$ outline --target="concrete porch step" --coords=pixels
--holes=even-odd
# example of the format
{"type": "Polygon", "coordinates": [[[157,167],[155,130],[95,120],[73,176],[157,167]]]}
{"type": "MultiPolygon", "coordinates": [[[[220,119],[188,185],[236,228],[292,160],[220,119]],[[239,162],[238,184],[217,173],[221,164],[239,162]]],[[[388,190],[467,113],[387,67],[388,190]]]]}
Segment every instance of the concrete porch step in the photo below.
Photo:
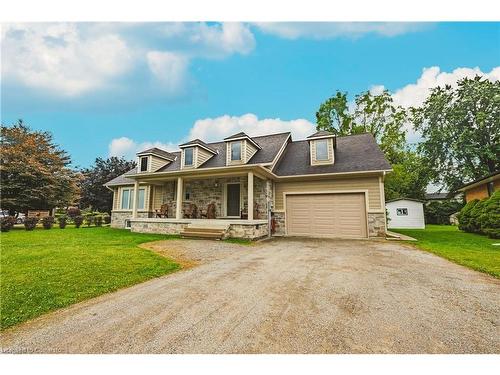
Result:
{"type": "Polygon", "coordinates": [[[188,231],[184,230],[184,231],[180,232],[181,237],[184,238],[193,238],[214,239],[218,239],[218,240],[222,239],[223,235],[224,235],[225,231],[198,231],[192,230],[188,231]]]}

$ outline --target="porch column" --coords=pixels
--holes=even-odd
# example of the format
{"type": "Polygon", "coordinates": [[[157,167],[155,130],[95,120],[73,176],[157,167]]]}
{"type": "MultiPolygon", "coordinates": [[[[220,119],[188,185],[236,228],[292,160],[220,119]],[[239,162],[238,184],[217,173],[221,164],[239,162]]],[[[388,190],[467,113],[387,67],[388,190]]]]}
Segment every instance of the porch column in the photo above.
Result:
{"type": "Polygon", "coordinates": [[[138,202],[139,182],[136,180],[134,184],[134,193],[132,205],[132,218],[137,218],[137,210],[138,202]]]}
{"type": "Polygon", "coordinates": [[[183,184],[183,179],[182,177],[178,177],[177,182],[176,195],[177,193],[176,206],[176,219],[181,219],[182,217],[182,212],[183,184]]]}
{"type": "Polygon", "coordinates": [[[254,202],[254,176],[252,171],[248,172],[248,188],[247,186],[248,192],[248,220],[253,220],[254,202]]]}

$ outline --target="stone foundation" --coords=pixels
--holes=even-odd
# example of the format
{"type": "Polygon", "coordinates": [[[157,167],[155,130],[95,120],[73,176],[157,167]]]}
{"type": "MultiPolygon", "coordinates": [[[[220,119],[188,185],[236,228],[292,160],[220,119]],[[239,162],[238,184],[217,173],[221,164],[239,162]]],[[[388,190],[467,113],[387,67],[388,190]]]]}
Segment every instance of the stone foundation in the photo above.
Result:
{"type": "Polygon", "coordinates": [[[228,231],[228,238],[239,238],[251,240],[256,240],[268,236],[268,224],[257,224],[253,225],[241,224],[231,224],[228,231]]]}
{"type": "Polygon", "coordinates": [[[368,213],[368,231],[369,237],[385,237],[386,231],[385,217],[384,213],[368,213]]]}
{"type": "MultiPolygon", "coordinates": [[[[111,216],[111,221],[110,226],[114,228],[125,228],[125,224],[126,220],[130,220],[133,214],[129,211],[112,211],[111,216]]],[[[154,216],[154,213],[145,211],[140,211],[136,214],[138,218],[149,218],[154,216]]]]}
{"type": "Polygon", "coordinates": [[[190,223],[169,223],[163,222],[141,221],[137,221],[133,220],[131,223],[131,232],[144,233],[167,234],[178,234],[190,223]]]}

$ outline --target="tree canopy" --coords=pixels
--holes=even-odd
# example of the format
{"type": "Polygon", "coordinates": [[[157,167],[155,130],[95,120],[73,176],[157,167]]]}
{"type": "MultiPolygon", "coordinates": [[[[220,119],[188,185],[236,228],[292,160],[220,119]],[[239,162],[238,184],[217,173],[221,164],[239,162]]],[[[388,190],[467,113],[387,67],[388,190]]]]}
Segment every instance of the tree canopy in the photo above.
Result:
{"type": "Polygon", "coordinates": [[[82,208],[90,207],[95,210],[102,211],[111,212],[113,195],[110,190],[103,186],[107,182],[120,175],[134,168],[137,164],[132,161],[128,161],[123,158],[111,157],[107,159],[96,158],[93,166],[82,170],[83,179],[81,185],[81,197],[80,204],[82,208]]]}
{"type": "Polygon", "coordinates": [[[444,184],[452,191],[466,182],[477,179],[494,172],[500,170],[500,81],[493,82],[478,76],[473,79],[466,78],[459,81],[457,89],[449,86],[433,88],[430,95],[421,107],[412,109],[412,121],[416,130],[421,132],[423,140],[419,147],[428,164],[432,166],[433,173],[432,178],[434,182],[444,184]]]}
{"type": "Polygon", "coordinates": [[[355,97],[354,109],[350,109],[347,93],[338,92],[321,104],[316,114],[317,130],[326,130],[341,136],[368,132],[372,134],[388,159],[392,163],[399,162],[406,143],[406,132],[404,128],[407,115],[403,108],[395,105],[389,92],[386,90],[379,94],[374,94],[369,91],[363,92],[355,97]]]}
{"type": "Polygon", "coordinates": [[[68,154],[54,142],[51,133],[32,130],[20,120],[16,124],[9,126],[2,124],[1,127],[0,194],[2,209],[7,209],[11,212],[24,212],[28,209],[48,209],[65,206],[72,204],[78,199],[78,184],[79,174],[69,168],[71,160],[68,154]]]}

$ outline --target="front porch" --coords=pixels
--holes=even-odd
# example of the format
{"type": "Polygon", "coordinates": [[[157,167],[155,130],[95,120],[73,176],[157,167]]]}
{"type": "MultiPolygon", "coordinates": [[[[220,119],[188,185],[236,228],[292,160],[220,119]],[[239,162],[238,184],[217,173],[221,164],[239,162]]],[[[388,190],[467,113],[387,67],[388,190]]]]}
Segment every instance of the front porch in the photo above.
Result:
{"type": "MultiPolygon", "coordinates": [[[[114,209],[112,213],[112,226],[119,227],[127,227],[135,232],[152,233],[179,234],[190,227],[224,228],[225,237],[256,239],[267,236],[269,232],[269,214],[272,198],[272,185],[271,181],[261,176],[256,176],[252,171],[240,174],[201,177],[184,177],[157,179],[137,179],[133,187],[129,187],[130,191],[131,209],[120,209],[128,206],[119,201],[114,203],[114,209]]],[[[116,197],[122,197],[121,192],[117,191],[116,197]]]]}

